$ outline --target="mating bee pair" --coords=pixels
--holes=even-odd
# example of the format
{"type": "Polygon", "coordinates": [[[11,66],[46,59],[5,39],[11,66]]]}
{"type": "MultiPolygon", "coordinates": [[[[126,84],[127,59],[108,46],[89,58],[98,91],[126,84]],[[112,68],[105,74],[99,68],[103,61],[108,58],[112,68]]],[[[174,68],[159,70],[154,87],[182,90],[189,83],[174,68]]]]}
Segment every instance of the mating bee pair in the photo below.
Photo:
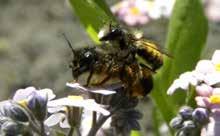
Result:
{"type": "Polygon", "coordinates": [[[162,60],[163,53],[160,52],[155,44],[142,38],[137,38],[132,34],[121,28],[121,27],[109,25],[109,27],[101,30],[99,35],[102,42],[101,48],[91,47],[82,48],[75,51],[68,40],[68,44],[73,52],[74,58],[71,64],[72,74],[75,80],[84,73],[89,72],[89,75],[86,82],[86,86],[99,86],[103,85],[107,82],[112,79],[118,79],[122,84],[125,88],[127,95],[133,97],[140,96],[144,96],[152,90],[153,86],[152,75],[157,69],[161,67],[163,63],[163,58],[162,60]],[[97,82],[91,80],[94,75],[98,75],[99,78],[97,82]]]}

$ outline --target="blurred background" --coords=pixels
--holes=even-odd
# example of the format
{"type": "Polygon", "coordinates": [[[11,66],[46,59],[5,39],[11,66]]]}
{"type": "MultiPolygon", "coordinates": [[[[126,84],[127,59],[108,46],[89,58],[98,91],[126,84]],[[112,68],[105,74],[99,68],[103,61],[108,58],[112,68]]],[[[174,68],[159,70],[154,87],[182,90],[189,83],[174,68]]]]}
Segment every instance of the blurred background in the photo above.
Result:
{"type": "MultiPolygon", "coordinates": [[[[20,88],[24,88],[28,86],[34,86],[38,88],[52,88],[60,97],[69,91],[65,85],[66,81],[72,81],[71,72],[68,66],[72,58],[72,55],[66,42],[62,36],[64,32],[75,48],[78,47],[93,44],[87,35],[84,29],[70,7],[68,5],[67,1],[61,0],[0,0],[0,89],[1,93],[0,98],[1,101],[12,96],[15,91],[20,88]]],[[[166,2],[161,2],[164,0],[148,0],[149,7],[156,3],[162,3],[159,8],[150,8],[147,12],[152,11],[146,15],[145,20],[140,23],[132,22],[126,22],[126,18],[122,17],[118,10],[120,9],[123,4],[118,4],[122,1],[116,0],[107,0],[108,3],[112,10],[118,17],[120,21],[126,25],[134,28],[143,31],[146,36],[163,46],[166,38],[170,13],[158,15],[155,13],[166,11],[164,8],[172,9],[172,0],[165,0],[166,2]]],[[[214,51],[220,47],[220,2],[217,0],[207,0],[202,2],[204,3],[204,10],[206,13],[209,20],[209,32],[206,46],[202,56],[202,58],[210,58],[214,51]]],[[[152,112],[146,112],[144,118],[142,121],[143,129],[147,131],[151,129],[150,121],[149,117],[152,112]]],[[[152,104],[148,103],[149,110],[153,108],[152,104]]],[[[136,9],[131,9],[132,13],[136,13],[136,9]]],[[[144,102],[139,107],[146,107],[144,102]]],[[[143,101],[148,101],[147,98],[143,101]]]]}

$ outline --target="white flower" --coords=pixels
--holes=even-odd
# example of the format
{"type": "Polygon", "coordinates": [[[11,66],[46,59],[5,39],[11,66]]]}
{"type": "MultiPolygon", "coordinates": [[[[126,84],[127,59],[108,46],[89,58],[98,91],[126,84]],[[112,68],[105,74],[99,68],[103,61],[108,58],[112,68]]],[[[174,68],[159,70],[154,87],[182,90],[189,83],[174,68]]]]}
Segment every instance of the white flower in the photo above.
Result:
{"type": "Polygon", "coordinates": [[[102,105],[98,104],[92,99],[83,99],[83,97],[81,96],[69,96],[67,97],[66,97],[58,99],[51,101],[48,102],[48,112],[53,113],[45,122],[46,125],[48,126],[52,126],[57,124],[60,123],[60,126],[64,128],[69,128],[70,126],[68,122],[68,114],[66,114],[68,109],[65,107],[72,107],[76,109],[78,109],[77,112],[80,109],[82,108],[86,110],[95,111],[102,114],[106,116],[111,114],[110,113],[110,112],[103,108],[102,109],[102,105]],[[56,118],[55,120],[53,119],[56,118]]]}
{"type": "MultiPolygon", "coordinates": [[[[81,135],[83,136],[87,136],[89,132],[90,128],[91,130],[92,124],[92,120],[93,120],[92,116],[92,112],[87,110],[84,110],[83,114],[82,115],[81,130],[81,135]]],[[[99,130],[96,135],[100,135],[98,134],[102,132],[101,131],[102,129],[106,129],[110,128],[111,120],[111,118],[108,118],[99,130]]],[[[98,116],[100,115],[99,113],[98,116]]]]}
{"type": "Polygon", "coordinates": [[[180,88],[184,90],[187,90],[190,84],[194,86],[197,86],[199,82],[203,82],[209,86],[216,85],[214,84],[220,83],[220,50],[216,50],[212,57],[212,60],[200,60],[197,64],[195,70],[191,71],[193,72],[188,72],[181,74],[179,78],[175,80],[169,88],[167,92],[168,95],[172,95],[178,88],[180,88]]]}
{"type": "Polygon", "coordinates": [[[197,85],[198,81],[198,79],[196,77],[194,72],[186,72],[182,74],[181,74],[179,78],[175,80],[174,81],[170,87],[169,88],[167,92],[168,95],[172,95],[176,90],[180,88],[180,89],[187,90],[190,84],[193,85],[197,85]]]}
{"type": "Polygon", "coordinates": [[[83,99],[83,97],[79,96],[69,96],[67,97],[66,97],[54,100],[48,102],[48,108],[53,107],[67,106],[80,107],[84,108],[88,110],[95,111],[99,112],[106,116],[110,114],[110,112],[104,109],[101,105],[96,103],[95,100],[91,99],[83,99]]]}
{"type": "Polygon", "coordinates": [[[210,60],[200,60],[197,64],[195,70],[197,73],[200,73],[205,75],[209,73],[211,73],[215,71],[215,68],[213,64],[210,60]]]}

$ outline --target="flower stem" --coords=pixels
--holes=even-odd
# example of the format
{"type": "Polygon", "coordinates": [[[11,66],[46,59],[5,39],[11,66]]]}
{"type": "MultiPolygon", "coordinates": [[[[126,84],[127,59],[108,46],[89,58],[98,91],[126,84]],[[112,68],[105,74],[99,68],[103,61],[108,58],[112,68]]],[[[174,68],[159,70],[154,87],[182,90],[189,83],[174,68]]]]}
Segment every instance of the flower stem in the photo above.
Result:
{"type": "Polygon", "coordinates": [[[92,127],[94,127],[96,125],[97,121],[97,113],[94,111],[93,110],[92,117],[93,115],[92,120],[93,118],[92,123],[92,127]]]}
{"type": "Polygon", "coordinates": [[[79,127],[77,127],[76,130],[77,136],[81,136],[81,133],[79,127]]]}
{"type": "Polygon", "coordinates": [[[67,136],[72,136],[74,131],[74,127],[71,127],[69,131],[67,136]]]}
{"type": "Polygon", "coordinates": [[[41,132],[41,136],[46,136],[44,125],[43,121],[41,121],[40,124],[41,132]]]}
{"type": "Polygon", "coordinates": [[[100,116],[95,126],[92,127],[87,136],[95,136],[97,132],[99,129],[100,127],[101,129],[101,127],[104,123],[111,115],[107,116],[100,115],[100,116]]]}

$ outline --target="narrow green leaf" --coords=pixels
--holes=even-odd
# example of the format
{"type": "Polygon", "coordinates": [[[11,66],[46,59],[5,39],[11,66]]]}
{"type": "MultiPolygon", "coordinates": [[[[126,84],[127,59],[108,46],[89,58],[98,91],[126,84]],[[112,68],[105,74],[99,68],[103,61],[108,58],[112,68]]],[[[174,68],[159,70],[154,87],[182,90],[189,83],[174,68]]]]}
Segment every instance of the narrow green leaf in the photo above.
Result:
{"type": "Polygon", "coordinates": [[[152,119],[154,123],[153,124],[153,131],[155,136],[160,136],[160,131],[159,130],[160,126],[160,122],[158,113],[158,109],[155,107],[153,107],[152,115],[152,119]]]}
{"type": "Polygon", "coordinates": [[[132,130],[130,136],[141,136],[140,132],[135,130],[132,130]]]}
{"type": "Polygon", "coordinates": [[[155,77],[155,87],[153,92],[151,96],[161,112],[162,115],[167,123],[174,117],[176,112],[178,108],[178,102],[185,102],[182,95],[176,96],[175,101],[172,100],[171,97],[166,95],[166,91],[173,81],[176,78],[182,73],[189,70],[192,70],[200,58],[200,55],[205,44],[208,28],[207,21],[204,15],[203,8],[200,0],[176,0],[171,19],[170,18],[169,29],[166,43],[166,47],[174,58],[165,58],[164,65],[162,69],[158,73],[155,77]]]}
{"type": "Polygon", "coordinates": [[[206,41],[206,39],[208,28],[208,24],[206,19],[204,15],[203,8],[200,0],[177,0],[175,5],[169,26],[169,30],[167,39],[166,46],[174,57],[171,59],[167,58],[165,59],[165,63],[162,72],[162,78],[165,79],[169,78],[170,79],[164,81],[167,83],[163,83],[164,87],[167,89],[168,87],[173,81],[176,78],[182,73],[186,71],[194,69],[195,66],[197,62],[200,58],[201,53],[206,41]]]}
{"type": "Polygon", "coordinates": [[[104,1],[92,0],[69,0],[70,4],[72,7],[74,11],[74,12],[79,18],[81,22],[84,26],[87,32],[91,38],[94,42],[99,43],[98,39],[97,34],[99,31],[103,26],[103,24],[112,21],[114,21],[114,18],[108,7],[104,1]]]}
{"type": "Polygon", "coordinates": [[[105,0],[94,0],[97,5],[100,5],[98,6],[102,8],[102,10],[103,10],[109,15],[113,16],[113,15],[109,7],[106,3],[105,0]]]}

